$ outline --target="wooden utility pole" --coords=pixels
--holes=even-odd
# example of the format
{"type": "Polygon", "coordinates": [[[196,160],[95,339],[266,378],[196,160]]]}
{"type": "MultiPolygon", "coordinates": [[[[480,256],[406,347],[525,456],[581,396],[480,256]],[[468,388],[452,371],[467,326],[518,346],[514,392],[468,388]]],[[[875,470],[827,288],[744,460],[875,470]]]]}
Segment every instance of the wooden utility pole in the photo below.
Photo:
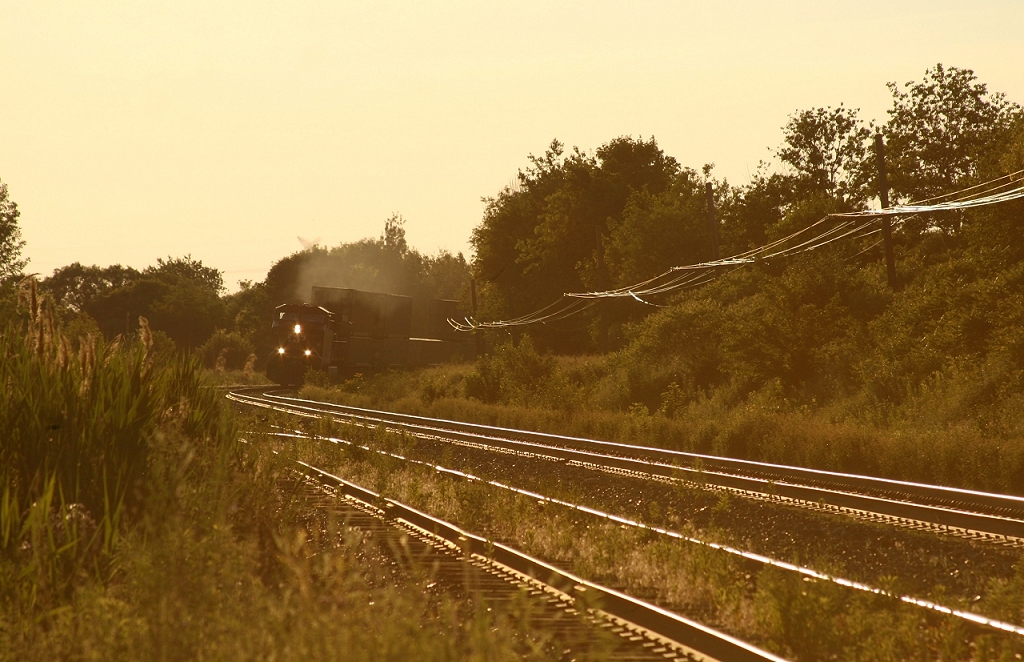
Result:
{"type": "MultiPolygon", "coordinates": [[[[477,295],[475,277],[471,277],[471,303],[474,322],[476,322],[477,312],[477,295]]],[[[473,331],[476,347],[476,351],[478,356],[482,354],[482,343],[483,339],[479,329],[474,329],[473,331]]]]}
{"type": "MultiPolygon", "coordinates": [[[[603,238],[601,225],[595,226],[595,239],[596,273],[595,284],[598,290],[605,285],[604,272],[603,249],[603,238]]],[[[597,321],[598,327],[598,340],[599,350],[604,351],[607,347],[607,326],[604,320],[599,316],[597,321]]]]}
{"type": "MultiPolygon", "coordinates": [[[[889,197],[889,190],[885,160],[885,153],[884,140],[881,133],[875,133],[875,146],[879,196],[882,208],[887,210],[890,206],[889,197]]],[[[889,216],[881,216],[881,227],[886,265],[888,284],[891,289],[896,289],[897,282],[894,253],[892,241],[891,225],[889,216]]]]}
{"type": "Polygon", "coordinates": [[[705,186],[707,205],[707,216],[708,224],[712,245],[712,260],[717,262],[720,258],[718,223],[717,223],[712,182],[707,182],[705,186]]]}

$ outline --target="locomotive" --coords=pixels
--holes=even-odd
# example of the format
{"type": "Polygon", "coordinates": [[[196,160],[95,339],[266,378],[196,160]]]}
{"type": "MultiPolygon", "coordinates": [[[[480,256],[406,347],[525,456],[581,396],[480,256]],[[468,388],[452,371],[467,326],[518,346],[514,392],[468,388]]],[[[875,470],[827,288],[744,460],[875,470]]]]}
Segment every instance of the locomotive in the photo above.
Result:
{"type": "Polygon", "coordinates": [[[313,286],[311,303],[287,303],[276,306],[272,329],[274,346],[267,363],[267,377],[281,385],[300,384],[307,369],[323,370],[333,377],[369,372],[434,365],[459,360],[471,360],[475,355],[475,344],[472,338],[453,329],[447,319],[460,317],[458,300],[428,299],[342,288],[313,286]]]}

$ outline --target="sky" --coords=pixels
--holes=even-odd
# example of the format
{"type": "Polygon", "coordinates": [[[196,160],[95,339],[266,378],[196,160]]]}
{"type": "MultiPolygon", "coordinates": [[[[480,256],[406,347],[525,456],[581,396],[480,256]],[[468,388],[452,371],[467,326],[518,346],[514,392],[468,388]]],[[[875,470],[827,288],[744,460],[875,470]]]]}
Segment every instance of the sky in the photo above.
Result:
{"type": "Polygon", "coordinates": [[[429,254],[442,249],[470,254],[469,237],[485,209],[481,198],[495,195],[555,139],[590,152],[616,136],[655,137],[665,152],[695,170],[714,162],[716,175],[742,186],[779,145],[786,118],[797,110],[842,104],[860,109],[863,119],[884,121],[891,99],[885,83],[918,80],[936,63],[972,69],[988,87],[1024,104],[1024,1],[837,2],[546,1],[538,2],[260,1],[92,2],[0,0],[0,178],[19,207],[28,270],[44,276],[69,263],[147,267],[160,257],[189,255],[223,271],[230,289],[241,279],[260,281],[274,262],[302,248],[298,236],[330,246],[380,234],[388,216],[403,215],[410,245],[429,254]]]}

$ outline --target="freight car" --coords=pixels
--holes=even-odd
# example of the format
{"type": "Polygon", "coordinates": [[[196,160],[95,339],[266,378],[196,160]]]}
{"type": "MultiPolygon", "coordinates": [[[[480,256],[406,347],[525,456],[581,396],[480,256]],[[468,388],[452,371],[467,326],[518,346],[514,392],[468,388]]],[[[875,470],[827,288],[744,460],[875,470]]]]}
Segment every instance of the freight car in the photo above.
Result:
{"type": "Polygon", "coordinates": [[[298,384],[307,369],[325,370],[331,377],[396,368],[419,367],[473,358],[476,347],[471,338],[454,330],[446,320],[460,317],[458,302],[453,300],[434,300],[340,288],[313,286],[311,304],[282,304],[276,308],[272,331],[274,348],[268,360],[267,374],[270,379],[281,384],[298,384]]]}

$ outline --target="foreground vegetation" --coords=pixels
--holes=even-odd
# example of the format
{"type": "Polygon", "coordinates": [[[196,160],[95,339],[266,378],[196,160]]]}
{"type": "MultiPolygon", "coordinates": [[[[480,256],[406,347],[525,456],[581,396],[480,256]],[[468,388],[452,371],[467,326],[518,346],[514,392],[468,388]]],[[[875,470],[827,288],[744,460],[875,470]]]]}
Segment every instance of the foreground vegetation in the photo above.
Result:
{"type": "Polygon", "coordinates": [[[325,521],[279,488],[288,475],[286,467],[239,443],[236,420],[193,359],[155,357],[145,320],[138,333],[110,342],[66,336],[31,282],[23,291],[26,325],[7,327],[0,336],[0,383],[5,383],[6,397],[0,400],[0,424],[5,433],[0,455],[0,650],[1,660],[346,659],[515,659],[544,657],[544,633],[530,639],[517,636],[525,630],[495,627],[507,615],[468,610],[454,598],[423,599],[430,572],[398,572],[388,549],[378,549],[339,522],[325,521]]]}

